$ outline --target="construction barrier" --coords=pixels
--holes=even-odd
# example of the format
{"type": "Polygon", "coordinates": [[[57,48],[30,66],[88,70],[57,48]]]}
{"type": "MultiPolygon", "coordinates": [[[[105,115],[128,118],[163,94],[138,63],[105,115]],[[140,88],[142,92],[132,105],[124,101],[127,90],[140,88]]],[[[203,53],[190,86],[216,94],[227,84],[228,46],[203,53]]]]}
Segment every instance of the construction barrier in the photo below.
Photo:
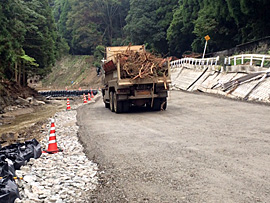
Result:
{"type": "MultiPolygon", "coordinates": [[[[39,91],[39,94],[43,95],[41,96],[49,97],[47,96],[56,97],[76,97],[84,95],[82,94],[87,94],[92,91],[90,90],[80,90],[82,91],[78,90],[59,90],[55,91],[39,91]]],[[[98,94],[98,90],[92,90],[93,95],[94,95],[98,94]]]]}

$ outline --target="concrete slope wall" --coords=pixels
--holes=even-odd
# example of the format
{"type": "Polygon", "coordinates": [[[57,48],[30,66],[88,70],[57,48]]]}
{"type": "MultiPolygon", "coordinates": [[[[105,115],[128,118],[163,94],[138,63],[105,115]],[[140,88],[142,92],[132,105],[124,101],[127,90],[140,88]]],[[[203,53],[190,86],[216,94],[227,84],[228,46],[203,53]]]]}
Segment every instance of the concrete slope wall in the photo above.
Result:
{"type": "Polygon", "coordinates": [[[192,66],[188,64],[181,67],[173,68],[172,71],[172,89],[179,89],[187,91],[198,91],[217,94],[223,95],[229,97],[262,102],[266,103],[270,103],[270,72],[266,73],[267,69],[261,69],[259,70],[253,67],[247,66],[224,67],[216,66],[192,66]],[[224,88],[228,82],[235,84],[228,88],[224,88]],[[262,74],[258,77],[254,77],[251,75],[255,73],[259,73],[262,74]],[[243,76],[251,77],[251,79],[245,80],[243,82],[243,76]]]}

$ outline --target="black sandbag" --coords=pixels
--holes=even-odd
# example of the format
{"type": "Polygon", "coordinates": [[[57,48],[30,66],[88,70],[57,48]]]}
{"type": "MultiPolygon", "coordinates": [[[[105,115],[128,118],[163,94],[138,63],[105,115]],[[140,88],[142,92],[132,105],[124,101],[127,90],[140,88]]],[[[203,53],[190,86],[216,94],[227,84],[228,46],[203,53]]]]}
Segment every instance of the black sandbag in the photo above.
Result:
{"type": "Polygon", "coordinates": [[[15,170],[20,170],[21,166],[25,165],[26,163],[26,161],[22,155],[18,151],[16,152],[11,153],[7,154],[6,153],[6,157],[12,161],[14,165],[15,170]]]}
{"type": "Polygon", "coordinates": [[[6,161],[8,164],[9,174],[15,177],[16,176],[15,169],[13,161],[7,158],[6,157],[6,161]]]}
{"type": "Polygon", "coordinates": [[[20,198],[19,193],[18,187],[13,178],[14,177],[10,175],[5,177],[1,179],[0,180],[0,203],[15,203],[13,202],[17,199],[15,198],[20,198]]]}
{"type": "Polygon", "coordinates": [[[12,161],[8,159],[4,156],[5,157],[1,157],[0,164],[0,177],[3,177],[9,175],[16,176],[14,165],[12,161]]]}
{"type": "Polygon", "coordinates": [[[20,148],[25,145],[21,143],[17,144],[13,144],[5,147],[1,149],[0,153],[3,154],[9,159],[13,162],[15,170],[19,170],[22,165],[25,165],[26,162],[24,156],[22,154],[20,148]]]}
{"type": "Polygon", "coordinates": [[[14,152],[18,150],[18,146],[14,147],[16,146],[13,144],[2,148],[0,151],[1,154],[4,154],[14,152]]]}
{"type": "Polygon", "coordinates": [[[22,148],[21,146],[18,152],[20,157],[23,157],[25,161],[26,159],[27,163],[30,159],[31,158],[35,157],[34,156],[34,153],[32,149],[33,148],[30,148],[26,146],[22,146],[22,148]]]}
{"type": "Polygon", "coordinates": [[[35,139],[31,139],[33,140],[27,141],[25,143],[26,147],[31,149],[33,152],[33,157],[31,157],[36,159],[40,157],[42,153],[41,146],[37,140],[35,139]]]}
{"type": "Polygon", "coordinates": [[[15,170],[13,162],[11,160],[7,159],[5,155],[3,154],[1,154],[0,157],[0,177],[3,177],[9,175],[16,176],[15,174],[15,170]]]}
{"type": "Polygon", "coordinates": [[[3,177],[9,175],[10,172],[9,171],[8,162],[4,160],[0,160],[0,177],[3,177]]]}
{"type": "Polygon", "coordinates": [[[26,165],[26,160],[24,159],[25,158],[19,155],[15,155],[15,159],[14,160],[10,159],[13,161],[15,170],[20,170],[21,166],[26,165]]]}

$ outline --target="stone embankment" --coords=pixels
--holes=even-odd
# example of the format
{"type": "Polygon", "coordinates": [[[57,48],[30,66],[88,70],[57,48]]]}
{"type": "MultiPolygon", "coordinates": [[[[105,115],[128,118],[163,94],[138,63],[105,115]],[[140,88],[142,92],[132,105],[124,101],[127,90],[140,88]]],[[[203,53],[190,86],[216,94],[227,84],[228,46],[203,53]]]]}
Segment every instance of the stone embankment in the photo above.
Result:
{"type": "Polygon", "coordinates": [[[270,103],[270,73],[269,69],[265,68],[260,68],[252,66],[230,66],[224,68],[220,66],[196,66],[188,64],[185,64],[180,67],[172,67],[172,89],[179,89],[187,91],[198,91],[226,96],[227,97],[241,99],[251,101],[255,101],[265,103],[270,103]]]}
{"type": "MultiPolygon", "coordinates": [[[[59,148],[63,149],[63,152],[52,154],[43,153],[39,159],[32,159],[18,171],[16,171],[17,176],[23,177],[22,181],[17,180],[19,187],[21,199],[16,199],[15,203],[24,202],[22,203],[38,202],[51,203],[72,202],[88,202],[89,198],[90,192],[95,189],[98,183],[97,172],[98,168],[96,164],[89,160],[83,152],[83,147],[80,143],[77,136],[78,127],[76,124],[76,117],[77,113],[75,109],[79,106],[72,106],[72,111],[62,111],[55,114],[55,120],[57,143],[59,148]]],[[[50,124],[47,125],[48,131],[43,133],[45,137],[41,144],[45,149],[48,142],[48,136],[50,128],[50,124]]]]}

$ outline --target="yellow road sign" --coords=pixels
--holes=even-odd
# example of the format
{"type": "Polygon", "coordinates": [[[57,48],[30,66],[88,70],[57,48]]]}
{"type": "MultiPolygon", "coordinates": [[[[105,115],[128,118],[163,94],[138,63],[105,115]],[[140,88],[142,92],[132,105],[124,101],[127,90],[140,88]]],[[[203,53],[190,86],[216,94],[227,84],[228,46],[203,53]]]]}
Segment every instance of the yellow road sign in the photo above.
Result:
{"type": "Polygon", "coordinates": [[[205,38],[206,41],[210,40],[210,39],[209,35],[206,35],[205,38]]]}

